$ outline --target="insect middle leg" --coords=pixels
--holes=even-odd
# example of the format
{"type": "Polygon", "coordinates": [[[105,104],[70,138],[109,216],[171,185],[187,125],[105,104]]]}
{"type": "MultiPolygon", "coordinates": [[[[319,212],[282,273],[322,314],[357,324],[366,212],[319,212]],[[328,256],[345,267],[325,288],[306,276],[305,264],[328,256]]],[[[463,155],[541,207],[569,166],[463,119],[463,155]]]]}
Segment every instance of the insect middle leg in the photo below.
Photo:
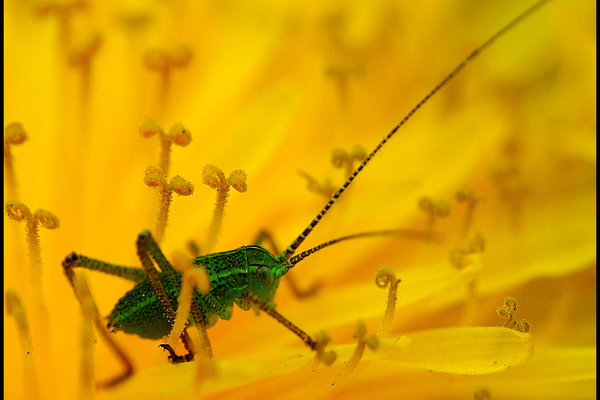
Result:
{"type": "MultiPolygon", "coordinates": [[[[321,288],[321,283],[317,281],[313,282],[309,287],[305,289],[301,288],[294,277],[293,273],[288,273],[285,280],[287,281],[294,296],[298,298],[304,298],[309,297],[315,294],[321,288]]],[[[279,255],[280,252],[277,246],[271,233],[265,230],[261,230],[256,237],[254,241],[254,245],[261,245],[263,241],[266,241],[274,255],[279,255]]]]}
{"type": "Polygon", "coordinates": [[[259,309],[272,317],[283,325],[288,329],[295,334],[312,350],[316,350],[317,346],[317,341],[300,328],[294,324],[282,315],[271,305],[256,296],[248,294],[245,299],[248,303],[253,305],[259,309]]]}
{"type": "MultiPolygon", "coordinates": [[[[148,231],[144,231],[139,235],[136,243],[138,256],[140,259],[143,268],[161,304],[170,325],[174,324],[176,313],[174,308],[167,295],[163,285],[159,277],[158,272],[151,259],[154,260],[162,272],[171,273],[177,273],[163,254],[156,242],[148,231]]],[[[176,354],[169,344],[161,344],[160,346],[169,352],[169,361],[173,363],[189,362],[193,360],[194,356],[194,351],[187,329],[184,329],[181,335],[181,339],[188,353],[184,356],[180,356],[176,354]]],[[[192,301],[191,308],[191,312],[200,333],[203,349],[207,357],[212,357],[212,351],[210,346],[210,342],[206,333],[206,321],[197,304],[192,301]]]]}

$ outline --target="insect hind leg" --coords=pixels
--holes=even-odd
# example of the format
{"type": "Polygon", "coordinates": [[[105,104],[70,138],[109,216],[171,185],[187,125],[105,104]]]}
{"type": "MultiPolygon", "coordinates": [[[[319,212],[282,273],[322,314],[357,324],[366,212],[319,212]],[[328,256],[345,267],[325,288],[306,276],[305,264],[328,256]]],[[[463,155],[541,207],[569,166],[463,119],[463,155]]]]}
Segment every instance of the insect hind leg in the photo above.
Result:
{"type": "MultiPolygon", "coordinates": [[[[96,304],[88,290],[86,297],[91,300],[91,304],[94,324],[99,334],[123,365],[123,372],[108,380],[98,383],[98,387],[105,388],[113,387],[121,383],[130,377],[134,371],[133,365],[129,358],[117,343],[111,336],[105,327],[102,321],[96,304]]],[[[78,294],[76,279],[73,269],[75,267],[81,267],[86,268],[86,262],[81,263],[82,257],[78,256],[74,253],[66,257],[62,264],[66,276],[74,291],[76,297],[81,305],[82,301],[78,294]]],[[[91,260],[86,258],[83,259],[91,260]]]]}
{"type": "MultiPolygon", "coordinates": [[[[320,281],[315,281],[307,288],[301,288],[294,276],[293,273],[288,273],[285,278],[294,296],[298,298],[305,298],[313,296],[318,292],[322,285],[320,281]]],[[[260,245],[265,241],[269,246],[273,254],[277,255],[281,254],[271,233],[266,230],[261,230],[257,235],[254,241],[254,245],[260,245]]]]}

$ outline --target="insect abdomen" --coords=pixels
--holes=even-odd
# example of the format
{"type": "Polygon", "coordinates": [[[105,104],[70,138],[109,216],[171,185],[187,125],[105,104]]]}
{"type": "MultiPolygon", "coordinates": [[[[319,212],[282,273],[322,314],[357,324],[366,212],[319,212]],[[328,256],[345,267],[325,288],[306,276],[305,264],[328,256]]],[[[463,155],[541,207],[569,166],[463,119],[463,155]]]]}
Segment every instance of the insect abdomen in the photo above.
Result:
{"type": "MultiPolygon", "coordinates": [[[[130,334],[135,334],[143,338],[158,339],[169,334],[172,327],[165,315],[159,300],[155,293],[149,280],[143,280],[121,298],[111,313],[108,318],[108,328],[113,331],[121,330],[130,334]]],[[[175,310],[177,309],[181,283],[181,275],[160,273],[159,277],[175,310]]],[[[195,291],[195,299],[209,326],[215,325],[217,319],[214,310],[208,305],[203,296],[195,291]]]]}

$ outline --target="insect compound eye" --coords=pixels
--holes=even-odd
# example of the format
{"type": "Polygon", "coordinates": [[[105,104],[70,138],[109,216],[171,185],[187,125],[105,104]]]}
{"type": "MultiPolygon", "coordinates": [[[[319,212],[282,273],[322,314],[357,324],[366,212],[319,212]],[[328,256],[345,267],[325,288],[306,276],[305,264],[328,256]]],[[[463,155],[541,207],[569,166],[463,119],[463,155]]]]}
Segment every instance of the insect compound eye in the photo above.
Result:
{"type": "Polygon", "coordinates": [[[268,267],[264,266],[262,266],[257,269],[256,276],[261,286],[265,287],[271,285],[273,281],[273,275],[271,271],[268,267]]]}

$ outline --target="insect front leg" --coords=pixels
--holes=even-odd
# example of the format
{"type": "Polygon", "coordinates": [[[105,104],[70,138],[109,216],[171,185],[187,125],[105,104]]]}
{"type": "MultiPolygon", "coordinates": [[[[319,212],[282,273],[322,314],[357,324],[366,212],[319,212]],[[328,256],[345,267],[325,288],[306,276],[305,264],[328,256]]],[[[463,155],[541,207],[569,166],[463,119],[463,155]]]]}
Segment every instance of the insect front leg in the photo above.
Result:
{"type": "MultiPolygon", "coordinates": [[[[121,274],[125,271],[128,276],[139,278],[141,275],[137,272],[130,273],[134,268],[116,266],[96,260],[91,259],[72,253],[66,257],[62,264],[66,276],[73,289],[78,300],[81,304],[82,299],[77,296],[77,292],[73,268],[78,267],[95,270],[101,270],[104,272],[125,277],[121,274]]],[[[93,297],[88,293],[90,299],[92,299],[93,319],[94,323],[99,334],[107,344],[123,365],[124,372],[106,381],[98,383],[98,386],[106,388],[115,386],[130,377],[134,371],[133,365],[129,358],[112,337],[103,323],[93,297]]]]}
{"type": "MultiPolygon", "coordinates": [[[[153,259],[163,273],[177,273],[163,254],[156,242],[148,231],[144,231],[139,235],[136,243],[138,255],[148,278],[161,304],[166,317],[170,324],[173,325],[175,320],[176,312],[167,295],[158,273],[151,259],[153,259]]],[[[162,344],[159,346],[170,352],[169,359],[172,363],[188,362],[193,360],[195,352],[190,343],[192,343],[186,328],[181,335],[181,339],[188,352],[185,356],[180,356],[176,354],[169,344],[162,344]]],[[[206,321],[196,303],[192,302],[191,312],[197,324],[206,353],[209,357],[213,354],[210,349],[210,343],[206,334],[206,321]]]]}
{"type": "MultiPolygon", "coordinates": [[[[308,288],[304,289],[300,287],[292,273],[288,273],[285,280],[286,280],[290,287],[294,296],[298,298],[304,298],[309,297],[315,294],[319,290],[321,286],[321,282],[316,281],[311,284],[308,288]]],[[[265,230],[261,230],[256,237],[254,241],[254,245],[261,245],[264,240],[271,248],[272,254],[279,255],[280,253],[278,246],[277,246],[271,233],[265,230]]]]}

